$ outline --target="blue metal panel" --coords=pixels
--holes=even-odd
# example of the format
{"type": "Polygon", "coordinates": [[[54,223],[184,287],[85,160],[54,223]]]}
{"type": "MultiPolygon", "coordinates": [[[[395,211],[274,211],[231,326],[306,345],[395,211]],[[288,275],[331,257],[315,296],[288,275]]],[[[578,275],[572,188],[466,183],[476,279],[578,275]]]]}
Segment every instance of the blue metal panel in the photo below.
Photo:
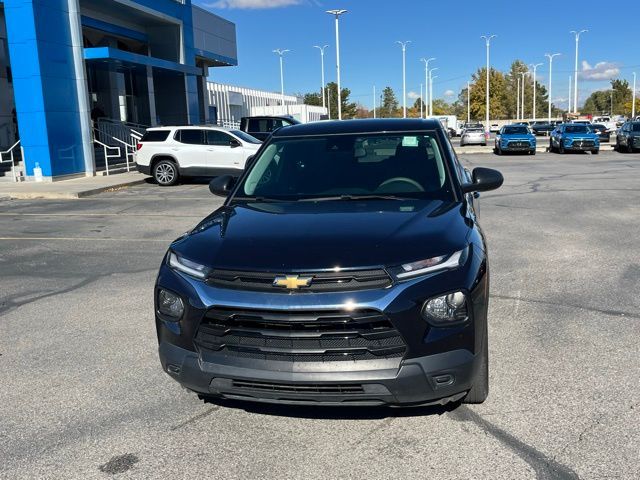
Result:
{"type": "Polygon", "coordinates": [[[206,59],[213,60],[217,62],[222,63],[229,66],[238,66],[238,59],[221,55],[211,52],[200,49],[195,49],[194,51],[195,55],[206,59]]]}
{"type": "Polygon", "coordinates": [[[82,25],[91,28],[123,37],[129,38],[143,42],[148,41],[148,36],[144,33],[134,30],[116,25],[96,19],[86,16],[82,16],[81,19],[82,25]]]}
{"type": "Polygon", "coordinates": [[[89,61],[96,60],[106,60],[117,61],[124,63],[143,65],[180,72],[192,75],[202,75],[202,69],[194,66],[191,66],[143,55],[133,53],[109,47],[95,47],[93,48],[84,48],[84,54],[85,60],[89,61]]]}
{"type": "Polygon", "coordinates": [[[63,0],[5,0],[4,7],[8,36],[8,44],[13,76],[15,104],[22,145],[25,152],[25,165],[27,174],[32,176],[35,163],[39,163],[45,177],[84,172],[84,163],[76,82],[71,43],[70,22],[67,2],[63,0]]]}

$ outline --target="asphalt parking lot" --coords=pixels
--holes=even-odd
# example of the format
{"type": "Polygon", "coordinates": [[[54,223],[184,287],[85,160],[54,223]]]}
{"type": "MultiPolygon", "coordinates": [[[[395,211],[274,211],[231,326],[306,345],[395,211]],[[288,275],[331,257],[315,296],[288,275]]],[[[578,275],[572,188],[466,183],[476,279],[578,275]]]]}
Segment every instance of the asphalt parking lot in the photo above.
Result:
{"type": "Polygon", "coordinates": [[[152,289],[157,268],[169,242],[222,203],[200,182],[164,189],[149,183],[80,200],[0,201],[0,478],[145,478],[341,478],[634,479],[640,477],[640,402],[636,391],[640,382],[640,225],[640,154],[540,154],[533,156],[463,155],[461,159],[470,167],[485,166],[501,169],[506,185],[481,197],[481,220],[489,241],[491,260],[490,343],[491,393],[484,405],[453,408],[371,409],[330,409],[239,404],[205,404],[173,382],[159,367],[152,306],[152,289]]]}

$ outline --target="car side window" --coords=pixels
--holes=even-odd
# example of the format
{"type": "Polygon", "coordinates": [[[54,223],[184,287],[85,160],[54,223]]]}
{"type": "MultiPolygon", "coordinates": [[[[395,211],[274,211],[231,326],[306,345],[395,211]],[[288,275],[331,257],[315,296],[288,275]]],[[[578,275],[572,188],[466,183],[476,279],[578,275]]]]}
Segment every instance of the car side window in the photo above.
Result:
{"type": "Polygon", "coordinates": [[[186,129],[182,130],[179,130],[176,135],[175,139],[181,143],[185,144],[198,145],[204,145],[205,143],[204,133],[203,130],[195,129],[186,129]]]}
{"type": "Polygon", "coordinates": [[[234,138],[224,132],[213,130],[207,130],[207,141],[208,145],[219,146],[230,146],[230,142],[234,138]]]}

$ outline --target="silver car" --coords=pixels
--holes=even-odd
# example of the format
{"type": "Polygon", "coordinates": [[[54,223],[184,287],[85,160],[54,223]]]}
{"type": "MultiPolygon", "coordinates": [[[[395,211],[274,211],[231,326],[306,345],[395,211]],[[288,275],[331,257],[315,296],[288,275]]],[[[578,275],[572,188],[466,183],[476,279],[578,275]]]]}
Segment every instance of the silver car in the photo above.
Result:
{"type": "Polygon", "coordinates": [[[460,146],[471,145],[478,145],[486,146],[487,143],[484,130],[481,128],[466,128],[462,133],[460,142],[460,146]]]}

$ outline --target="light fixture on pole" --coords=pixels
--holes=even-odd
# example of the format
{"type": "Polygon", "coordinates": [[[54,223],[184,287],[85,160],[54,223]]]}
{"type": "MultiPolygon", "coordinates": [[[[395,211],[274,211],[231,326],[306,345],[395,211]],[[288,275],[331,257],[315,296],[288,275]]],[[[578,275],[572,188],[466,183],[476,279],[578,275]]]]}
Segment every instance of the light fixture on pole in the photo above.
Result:
{"type": "Polygon", "coordinates": [[[537,118],[536,113],[536,92],[537,86],[536,75],[537,67],[543,65],[542,63],[537,63],[539,64],[530,64],[533,69],[533,101],[532,114],[534,122],[537,118]]]}
{"type": "Polygon", "coordinates": [[[468,82],[467,80],[467,123],[470,123],[470,89],[471,89],[469,80],[468,82]]]}
{"type": "Polygon", "coordinates": [[[339,16],[347,12],[347,10],[341,9],[343,10],[336,9],[325,11],[329,14],[334,15],[335,19],[336,52],[336,66],[337,88],[338,119],[342,121],[341,98],[341,89],[340,66],[340,55],[339,32],[339,16]]]}
{"type": "Polygon", "coordinates": [[[479,38],[484,39],[486,44],[486,108],[486,119],[485,132],[488,136],[489,132],[490,106],[490,94],[489,90],[490,86],[490,45],[491,39],[497,37],[497,35],[484,35],[479,38]]]}
{"type": "Polygon", "coordinates": [[[286,49],[282,50],[283,49],[276,49],[272,51],[279,56],[280,68],[281,91],[281,105],[283,108],[283,113],[285,113],[284,110],[285,104],[284,87],[283,64],[283,55],[291,50],[286,49]]]}
{"type": "Polygon", "coordinates": [[[425,114],[429,114],[426,107],[429,96],[429,70],[428,66],[431,61],[435,60],[437,59],[433,57],[428,59],[422,58],[419,60],[425,63],[425,114]]]}
{"type": "Polygon", "coordinates": [[[579,43],[580,35],[589,31],[584,29],[579,31],[571,31],[575,36],[575,57],[574,80],[574,84],[573,88],[574,90],[573,113],[577,113],[578,89],[578,59],[579,43]]]}
{"type": "Polygon", "coordinates": [[[544,55],[549,59],[549,82],[548,105],[548,122],[551,123],[552,95],[552,68],[553,58],[562,54],[560,53],[548,54],[548,53],[544,55]]]}
{"type": "Polygon", "coordinates": [[[522,88],[521,97],[521,105],[520,110],[521,116],[521,120],[524,120],[525,118],[524,108],[525,104],[524,100],[525,94],[525,77],[527,73],[526,70],[525,72],[521,72],[520,74],[522,78],[521,83],[521,90],[522,88]]]}
{"type": "Polygon", "coordinates": [[[633,72],[633,79],[632,100],[632,119],[635,119],[636,107],[636,72],[633,72]]]}
{"type": "Polygon", "coordinates": [[[325,91],[325,75],[324,60],[325,50],[329,45],[324,45],[322,46],[314,46],[314,48],[318,48],[320,52],[321,56],[321,86],[322,104],[323,108],[326,108],[325,91]]]}
{"type": "Polygon", "coordinates": [[[428,112],[429,112],[429,116],[433,116],[433,79],[438,77],[436,76],[432,76],[432,73],[437,70],[438,70],[438,67],[436,67],[429,70],[429,98],[428,103],[429,107],[428,112]]]}
{"type": "Polygon", "coordinates": [[[403,118],[407,117],[406,112],[407,114],[406,99],[406,46],[412,41],[397,41],[395,42],[401,46],[402,54],[402,67],[403,71],[402,75],[403,81],[403,118]]]}

